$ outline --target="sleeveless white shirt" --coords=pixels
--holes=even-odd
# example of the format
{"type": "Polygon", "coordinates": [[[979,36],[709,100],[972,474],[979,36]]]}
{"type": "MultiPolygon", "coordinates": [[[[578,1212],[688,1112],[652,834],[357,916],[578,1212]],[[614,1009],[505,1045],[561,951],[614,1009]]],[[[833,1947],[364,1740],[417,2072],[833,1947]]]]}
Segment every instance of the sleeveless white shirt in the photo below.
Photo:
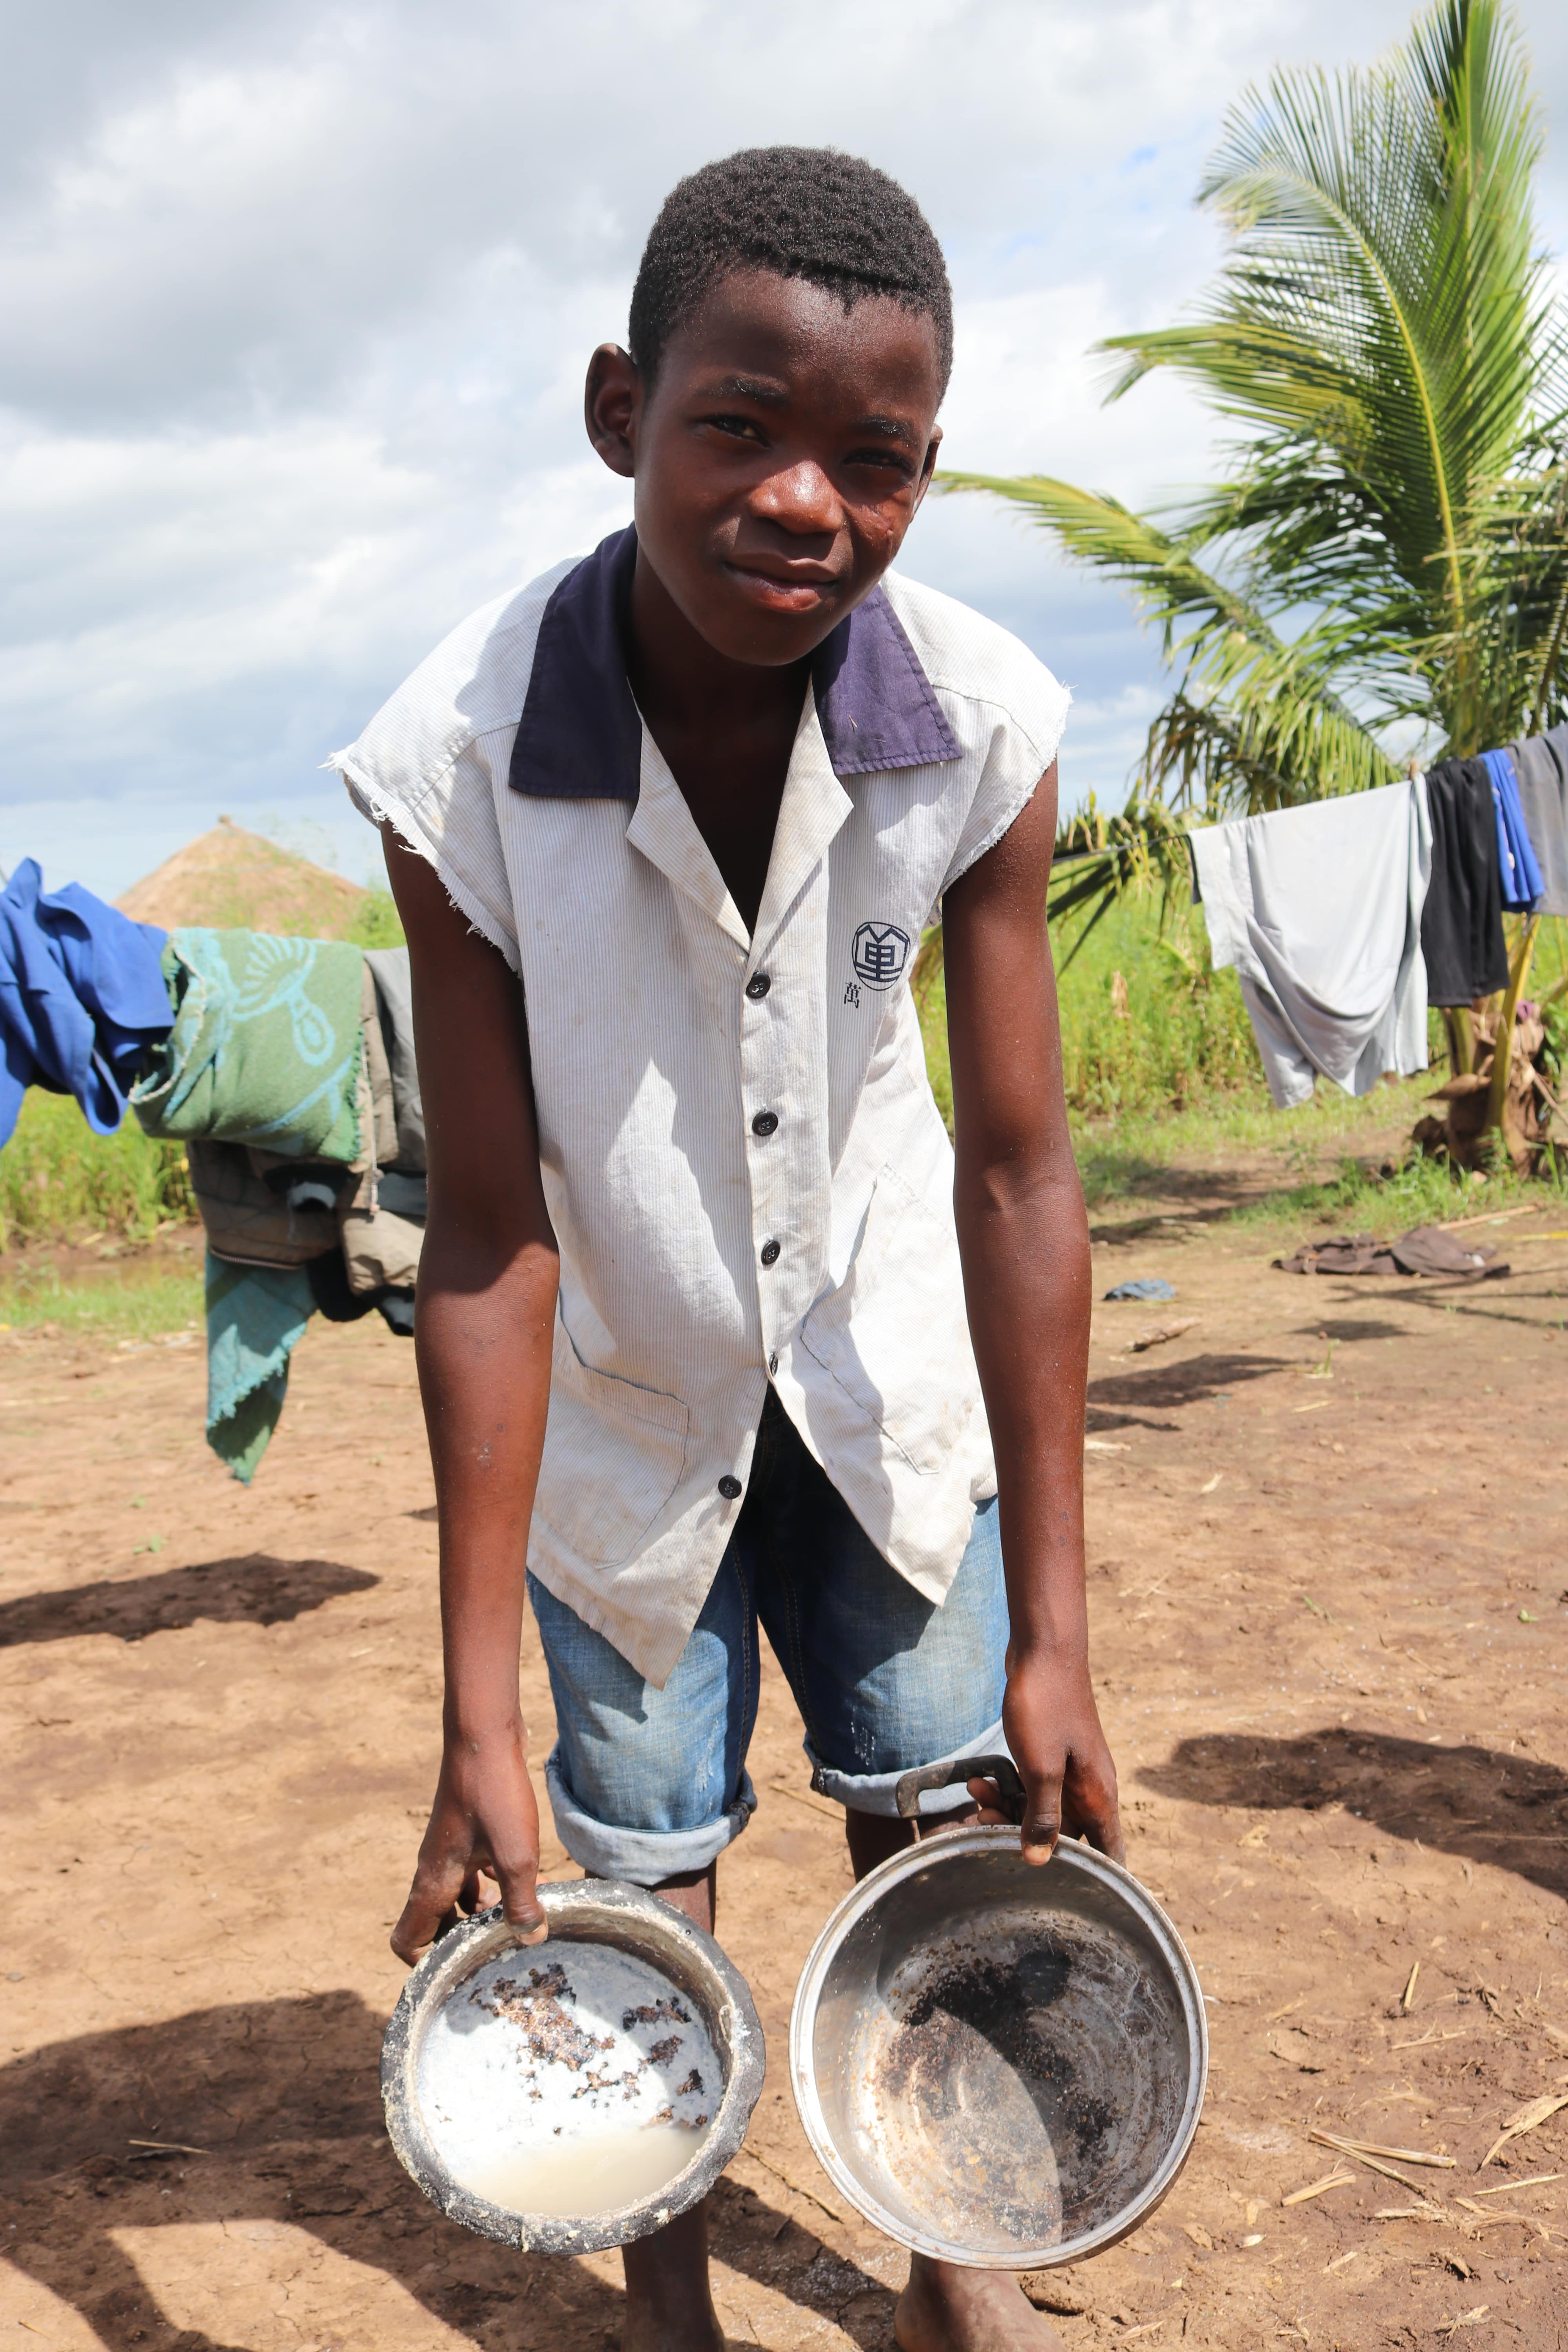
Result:
{"type": "Polygon", "coordinates": [[[696,1620],[741,1510],[767,1382],[879,1552],[933,1603],[944,1597],[995,1473],[967,1324],[953,1218],[952,1150],[928,1082],[909,976],[921,937],[947,887],[1006,832],[1057,753],[1069,696],[1019,641],[954,601],[891,574],[817,655],[791,759],[756,930],[749,934],[669,770],[631,701],[618,635],[636,541],[630,530],[475,614],[447,639],[333,761],[361,809],[431,862],[456,904],[516,971],[524,989],[544,1192],[560,1250],[561,1278],[548,1424],[528,1550],[533,1573],[658,1685],[667,1678],[696,1620]]]}

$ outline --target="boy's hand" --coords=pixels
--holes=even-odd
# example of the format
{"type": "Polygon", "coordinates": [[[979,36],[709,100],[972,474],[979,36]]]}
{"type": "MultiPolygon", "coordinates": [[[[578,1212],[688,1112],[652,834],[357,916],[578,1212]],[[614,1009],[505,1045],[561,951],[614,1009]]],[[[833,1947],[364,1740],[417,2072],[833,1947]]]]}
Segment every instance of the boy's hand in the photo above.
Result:
{"type": "MultiPolygon", "coordinates": [[[[1100,1722],[1086,1663],[1056,1655],[1022,1656],[1010,1653],[1003,1717],[1008,1746],[1026,1786],[1026,1805],[1020,1834],[1024,1860],[1037,1866],[1049,1861],[1059,1833],[1086,1836],[1089,1843],[1120,1862],[1125,1860],[1114,1764],[1100,1722]]],[[[994,1783],[976,1780],[969,1784],[984,1821],[1006,1822],[994,1783]]]]}
{"type": "Polygon", "coordinates": [[[394,1951],[412,1966],[440,1935],[494,1899],[480,1877],[498,1882],[506,1917],[528,1945],[547,1937],[548,1923],[538,1898],[539,1816],[526,1765],[521,1728],[481,1740],[449,1738],[410,1895],[391,1937],[394,1951]]]}

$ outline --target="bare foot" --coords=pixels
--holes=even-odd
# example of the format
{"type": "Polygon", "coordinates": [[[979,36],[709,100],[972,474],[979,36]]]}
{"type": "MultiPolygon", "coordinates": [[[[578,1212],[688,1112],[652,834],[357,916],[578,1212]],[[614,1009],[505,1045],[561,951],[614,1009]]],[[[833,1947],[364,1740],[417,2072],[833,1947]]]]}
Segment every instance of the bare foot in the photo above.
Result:
{"type": "Polygon", "coordinates": [[[1028,2301],[1013,2273],[963,2268],[915,2254],[911,2259],[910,2276],[895,2309],[895,2336],[901,2352],[1067,2352],[1062,2339],[1028,2301]]]}
{"type": "Polygon", "coordinates": [[[622,2249],[627,2296],[620,2352],[724,2352],[724,2336],[711,2302],[708,2272],[706,2208],[704,2203],[653,2235],[622,2249]]]}

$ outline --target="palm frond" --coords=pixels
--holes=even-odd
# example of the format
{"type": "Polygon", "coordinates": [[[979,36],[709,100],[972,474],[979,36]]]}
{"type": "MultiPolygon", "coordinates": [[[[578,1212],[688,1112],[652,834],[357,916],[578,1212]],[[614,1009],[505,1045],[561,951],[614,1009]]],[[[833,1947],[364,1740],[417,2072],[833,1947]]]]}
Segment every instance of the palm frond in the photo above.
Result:
{"type": "MultiPolygon", "coordinates": [[[[1542,138],[1516,24],[1497,0],[1442,0],[1383,65],[1365,72],[1280,71],[1233,108],[1199,197],[1224,219],[1233,245],[1213,293],[1194,321],[1105,345],[1123,362],[1110,396],[1119,398],[1156,367],[1174,368],[1248,433],[1238,482],[1196,508],[1185,525],[1194,549],[1229,533],[1240,547],[1250,593],[1267,606],[1269,593],[1357,615],[1371,629],[1380,657],[1354,664],[1357,685],[1388,721],[1419,705],[1458,750],[1510,731],[1529,697],[1531,628],[1511,626],[1512,662],[1488,659],[1481,644],[1519,580],[1510,537],[1488,527],[1498,492],[1531,434],[1560,437],[1568,403],[1568,337],[1533,227],[1531,189],[1542,138]],[[1385,647],[1403,639],[1409,650],[1389,671],[1385,647]]],[[[1549,636],[1551,598],[1533,626],[1549,636]]]]}
{"type": "Polygon", "coordinates": [[[1198,781],[1208,814],[1250,813],[1386,782],[1393,772],[1380,747],[1334,687],[1334,673],[1343,656],[1339,632],[1328,625],[1288,642],[1247,596],[1198,563],[1187,544],[1113,500],[1041,476],[1016,479],[953,473],[941,477],[946,491],[983,490],[1005,498],[1053,530],[1070,557],[1111,572],[1129,586],[1144,620],[1160,630],[1164,658],[1182,672],[1176,695],[1152,729],[1136,782],[1140,793],[1192,806],[1198,781]]]}

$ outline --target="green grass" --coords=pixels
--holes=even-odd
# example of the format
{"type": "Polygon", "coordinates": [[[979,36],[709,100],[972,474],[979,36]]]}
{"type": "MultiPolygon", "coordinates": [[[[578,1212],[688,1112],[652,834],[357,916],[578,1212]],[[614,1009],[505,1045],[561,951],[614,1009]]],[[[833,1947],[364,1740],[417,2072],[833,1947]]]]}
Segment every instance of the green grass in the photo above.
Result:
{"type": "MultiPolygon", "coordinates": [[[[1073,928],[1054,938],[1062,1024],[1064,1078],[1080,1174],[1090,1209],[1172,1194],[1180,1175],[1209,1178],[1221,1203],[1205,1213],[1246,1226],[1325,1227],[1384,1234],[1526,1202],[1568,1213],[1568,1160],[1532,1181],[1516,1178],[1504,1163],[1481,1181],[1462,1179],[1444,1162],[1406,1155],[1405,1141],[1447,1071],[1442,1016],[1430,1015],[1431,1071],[1355,1099],[1323,1081],[1311,1103],[1286,1112],[1273,1107],[1234,972],[1212,971],[1201,911],[1181,908],[1161,939],[1154,899],[1124,901],[1089,935],[1075,957],[1073,928]],[[1258,1165],[1263,1154],[1274,1158],[1278,1179],[1258,1165]],[[1232,1207],[1222,1205],[1227,1186],[1237,1195],[1232,1207]]],[[[933,1091],[951,1129],[952,1097],[943,986],[937,979],[921,1019],[933,1091]]],[[[1539,992],[1568,962],[1568,923],[1545,925],[1531,978],[1539,992]]]]}
{"type": "Polygon", "coordinates": [[[1283,1189],[1231,1213],[1231,1222],[1242,1225],[1310,1222],[1341,1230],[1394,1234],[1420,1224],[1438,1223],[1527,1203],[1546,1213],[1568,1206],[1568,1167],[1561,1166],[1543,1180],[1517,1178],[1507,1165],[1490,1175],[1483,1187],[1471,1178],[1461,1182],[1445,1162],[1414,1155],[1387,1175],[1347,1157],[1335,1176],[1321,1182],[1283,1189]]]}
{"type": "MultiPolygon", "coordinates": [[[[1202,918],[1178,908],[1162,938],[1152,905],[1132,900],[1119,907],[1083,938],[1080,926],[1069,927],[1053,941],[1058,971],[1064,1079],[1069,1109],[1084,1118],[1157,1114],[1238,1097],[1268,1101],[1251,1029],[1233,971],[1212,970],[1202,918]]],[[[933,1092],[951,1128],[952,1105],[944,983],[939,976],[926,1000],[922,1024],[933,1092]]]]}
{"type": "Polygon", "coordinates": [[[390,888],[372,882],[345,937],[363,949],[376,950],[405,945],[405,935],[390,888]]]}
{"type": "MultiPolygon", "coordinates": [[[[1406,1134],[1423,1111],[1425,1097],[1441,1072],[1379,1087],[1372,1096],[1355,1098],[1323,1082],[1310,1103],[1284,1112],[1274,1108],[1263,1085],[1180,1111],[1145,1112],[1111,1121],[1074,1118],[1075,1150],[1090,1205],[1154,1183],[1178,1167],[1224,1168],[1267,1152],[1278,1160],[1280,1193],[1305,1197],[1321,1185],[1323,1162],[1331,1157],[1337,1171],[1357,1162],[1357,1152],[1389,1157],[1389,1129],[1406,1134]]],[[[1444,1175],[1451,1192],[1457,1188],[1453,1176],[1444,1175]]]]}
{"type": "Polygon", "coordinates": [[[21,1243],[82,1237],[91,1233],[145,1240],[163,1224],[188,1220],[194,1213],[182,1145],[148,1139],[132,1115],[110,1138],[94,1135],[74,1100],[31,1087],[26,1097],[16,1131],[0,1154],[0,1254],[21,1243]]]}
{"type": "Polygon", "coordinates": [[[50,1328],[70,1336],[146,1341],[179,1331],[200,1332],[204,1317],[203,1282],[199,1262],[175,1267],[161,1257],[154,1261],[134,1259],[63,1280],[51,1264],[0,1272],[0,1331],[50,1328]]]}

